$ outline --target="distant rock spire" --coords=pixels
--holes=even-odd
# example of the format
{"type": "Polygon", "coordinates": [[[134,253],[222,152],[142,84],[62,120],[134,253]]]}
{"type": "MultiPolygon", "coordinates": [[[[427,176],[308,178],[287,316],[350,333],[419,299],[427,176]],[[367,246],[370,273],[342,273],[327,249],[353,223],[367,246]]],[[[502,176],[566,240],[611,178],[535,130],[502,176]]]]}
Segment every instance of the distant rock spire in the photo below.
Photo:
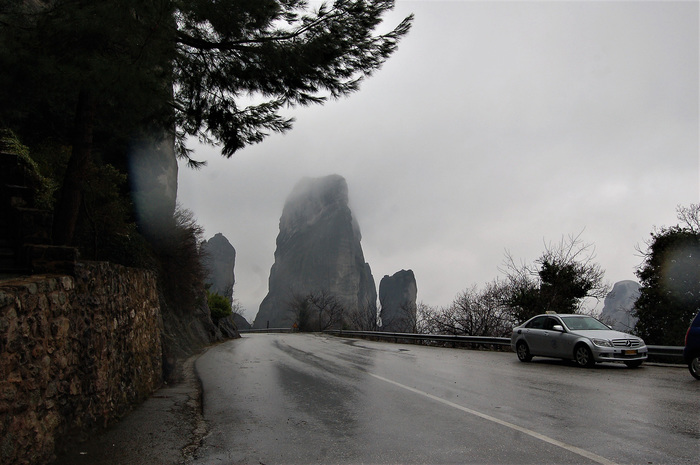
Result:
{"type": "Polygon", "coordinates": [[[379,297],[381,308],[380,318],[382,331],[397,332],[415,332],[416,315],[417,309],[416,303],[417,295],[417,286],[414,274],[412,270],[402,270],[391,276],[385,275],[380,282],[379,291],[379,297]]]}
{"type": "Polygon", "coordinates": [[[631,332],[636,324],[637,320],[631,313],[635,302],[640,294],[640,286],[636,281],[626,280],[615,283],[611,292],[605,297],[604,304],[601,314],[601,319],[618,331],[631,332]]]}
{"type": "Polygon", "coordinates": [[[344,307],[344,320],[358,314],[369,313],[368,318],[376,320],[376,289],[369,265],[365,261],[360,243],[361,239],[360,229],[348,205],[348,187],[345,179],[337,174],[318,178],[304,178],[296,184],[286,201],[280,221],[276,243],[275,260],[270,272],[268,293],[261,304],[254,323],[254,328],[277,327],[290,327],[298,320],[294,308],[290,304],[295,295],[306,295],[314,293],[323,293],[337,299],[344,307]]]}
{"type": "Polygon", "coordinates": [[[233,297],[233,287],[235,283],[235,276],[234,271],[236,255],[235,249],[223,234],[219,233],[207,241],[202,241],[202,249],[204,253],[203,263],[207,272],[206,283],[211,285],[210,291],[216,293],[225,297],[232,301],[233,297]]]}

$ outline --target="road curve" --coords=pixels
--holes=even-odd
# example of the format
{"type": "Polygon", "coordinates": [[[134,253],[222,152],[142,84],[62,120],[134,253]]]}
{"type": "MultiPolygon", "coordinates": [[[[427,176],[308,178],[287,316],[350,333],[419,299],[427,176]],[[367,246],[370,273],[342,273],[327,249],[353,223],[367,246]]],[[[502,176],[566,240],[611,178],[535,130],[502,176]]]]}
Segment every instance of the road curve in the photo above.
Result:
{"type": "Polygon", "coordinates": [[[565,362],[536,359],[530,364],[520,363],[513,353],[485,352],[393,344],[309,334],[252,334],[212,347],[195,362],[203,387],[204,416],[210,430],[194,459],[195,464],[365,463],[370,464],[514,463],[599,464],[697,464],[700,453],[700,429],[698,413],[700,386],[682,368],[647,366],[635,370],[612,364],[584,370],[565,362]]]}

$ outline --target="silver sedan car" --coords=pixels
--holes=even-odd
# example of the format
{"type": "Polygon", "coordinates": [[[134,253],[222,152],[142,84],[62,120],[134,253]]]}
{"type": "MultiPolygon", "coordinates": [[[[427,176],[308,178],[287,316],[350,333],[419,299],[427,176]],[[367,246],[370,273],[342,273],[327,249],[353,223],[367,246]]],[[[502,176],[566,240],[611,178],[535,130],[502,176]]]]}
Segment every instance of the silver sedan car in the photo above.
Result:
{"type": "Polygon", "coordinates": [[[535,356],[551,357],[572,360],[578,365],[584,367],[591,367],[597,362],[623,362],[629,367],[639,367],[647,357],[647,347],[642,339],[625,333],[613,330],[602,322],[590,316],[574,314],[543,314],[531,318],[521,325],[514,328],[511,339],[511,346],[521,361],[528,362],[535,356]]]}

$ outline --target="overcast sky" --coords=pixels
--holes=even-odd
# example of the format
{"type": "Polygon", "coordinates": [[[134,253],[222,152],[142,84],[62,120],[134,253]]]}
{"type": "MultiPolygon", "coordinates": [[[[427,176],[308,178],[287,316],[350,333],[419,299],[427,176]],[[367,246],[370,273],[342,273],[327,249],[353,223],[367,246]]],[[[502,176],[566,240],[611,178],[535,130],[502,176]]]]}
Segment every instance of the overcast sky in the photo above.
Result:
{"type": "Polygon", "coordinates": [[[178,202],[193,211],[207,239],[221,231],[237,250],[235,296],[246,310],[244,316],[252,322],[266,291],[280,218],[286,197],[300,178],[340,174],[348,181],[351,208],[362,230],[362,248],[378,285],[384,275],[411,268],[417,279],[418,300],[433,306],[449,305],[460,291],[500,278],[506,250],[517,260],[531,263],[539,257],[547,244],[582,232],[581,239],[596,246],[596,258],[610,283],[631,279],[642,260],[634,248],[644,246],[655,226],[677,225],[676,207],[699,203],[700,193],[698,34],[700,17],[697,1],[661,2],[633,1],[531,2],[398,0],[396,8],[384,21],[392,27],[410,13],[415,13],[414,26],[393,57],[353,95],[324,105],[294,110],[295,128],[285,135],[274,135],[226,160],[217,149],[192,143],[196,157],[209,163],[199,172],[180,166],[178,202]]]}

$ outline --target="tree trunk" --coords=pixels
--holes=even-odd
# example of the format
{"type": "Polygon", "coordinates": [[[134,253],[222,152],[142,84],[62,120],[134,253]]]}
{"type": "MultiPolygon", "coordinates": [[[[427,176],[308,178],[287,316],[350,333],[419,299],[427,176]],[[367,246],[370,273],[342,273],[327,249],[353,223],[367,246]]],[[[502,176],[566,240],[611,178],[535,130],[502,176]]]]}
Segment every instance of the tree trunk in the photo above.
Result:
{"type": "Polygon", "coordinates": [[[57,205],[54,213],[53,232],[53,242],[57,245],[67,245],[72,242],[83,198],[83,185],[86,179],[92,156],[93,132],[96,104],[95,94],[91,90],[81,89],[76,111],[71,158],[70,156],[57,205]]]}

